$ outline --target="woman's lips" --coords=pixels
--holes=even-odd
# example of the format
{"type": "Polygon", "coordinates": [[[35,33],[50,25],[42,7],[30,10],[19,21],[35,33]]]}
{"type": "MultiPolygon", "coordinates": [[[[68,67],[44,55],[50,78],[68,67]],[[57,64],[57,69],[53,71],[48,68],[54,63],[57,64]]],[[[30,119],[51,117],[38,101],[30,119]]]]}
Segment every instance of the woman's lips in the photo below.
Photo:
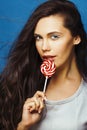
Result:
{"type": "Polygon", "coordinates": [[[50,56],[43,56],[42,58],[43,60],[48,59],[55,60],[53,59],[57,56],[52,56],[48,55],[50,56]]]}

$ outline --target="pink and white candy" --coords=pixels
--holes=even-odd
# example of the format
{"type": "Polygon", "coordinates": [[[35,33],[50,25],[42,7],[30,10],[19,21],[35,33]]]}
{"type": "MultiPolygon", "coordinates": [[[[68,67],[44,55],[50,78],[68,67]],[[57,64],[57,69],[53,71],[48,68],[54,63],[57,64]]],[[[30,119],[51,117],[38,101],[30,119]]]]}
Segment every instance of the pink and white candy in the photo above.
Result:
{"type": "Polygon", "coordinates": [[[45,59],[42,64],[41,66],[41,70],[42,74],[46,77],[51,77],[55,72],[56,67],[55,66],[54,61],[51,59],[45,59]]]}

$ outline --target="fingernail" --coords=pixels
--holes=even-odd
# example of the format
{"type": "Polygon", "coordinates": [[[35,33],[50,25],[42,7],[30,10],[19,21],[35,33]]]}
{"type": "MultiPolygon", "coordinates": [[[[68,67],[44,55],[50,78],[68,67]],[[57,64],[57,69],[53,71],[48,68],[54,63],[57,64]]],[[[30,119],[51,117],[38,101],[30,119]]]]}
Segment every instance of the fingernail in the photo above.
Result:
{"type": "Polygon", "coordinates": [[[46,96],[45,95],[44,100],[47,100],[46,96]]]}
{"type": "Polygon", "coordinates": [[[41,111],[41,110],[39,110],[38,112],[40,115],[41,111]]]}

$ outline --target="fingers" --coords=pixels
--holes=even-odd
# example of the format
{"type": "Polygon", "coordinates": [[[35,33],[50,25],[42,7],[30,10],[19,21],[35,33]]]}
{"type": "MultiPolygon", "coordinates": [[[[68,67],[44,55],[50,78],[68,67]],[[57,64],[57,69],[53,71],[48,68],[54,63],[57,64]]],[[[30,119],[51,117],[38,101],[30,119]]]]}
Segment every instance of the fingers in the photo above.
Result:
{"type": "Polygon", "coordinates": [[[25,109],[29,110],[29,112],[38,111],[36,112],[41,113],[44,107],[44,100],[45,96],[43,92],[38,91],[38,92],[35,93],[34,97],[30,98],[29,98],[25,101],[24,108],[25,109]]]}
{"type": "Polygon", "coordinates": [[[40,100],[39,103],[40,103],[39,110],[38,112],[41,113],[45,105],[43,101],[40,100]]]}
{"type": "Polygon", "coordinates": [[[34,96],[38,98],[39,97],[43,99],[44,101],[46,97],[46,96],[44,92],[38,91],[37,91],[34,96]]]}

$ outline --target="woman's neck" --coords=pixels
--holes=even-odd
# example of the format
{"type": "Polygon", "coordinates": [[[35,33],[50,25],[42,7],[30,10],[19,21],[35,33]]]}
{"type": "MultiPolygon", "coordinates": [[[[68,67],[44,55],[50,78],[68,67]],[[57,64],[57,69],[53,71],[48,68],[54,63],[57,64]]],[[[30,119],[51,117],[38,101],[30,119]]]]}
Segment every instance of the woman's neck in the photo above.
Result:
{"type": "Polygon", "coordinates": [[[81,78],[81,76],[77,66],[75,56],[73,56],[71,60],[67,61],[64,65],[63,64],[61,68],[57,68],[56,71],[56,72],[51,79],[52,80],[54,80],[54,82],[58,82],[58,83],[64,80],[65,81],[66,80],[70,80],[75,79],[73,80],[77,79],[76,80],[80,78],[81,78]]]}

